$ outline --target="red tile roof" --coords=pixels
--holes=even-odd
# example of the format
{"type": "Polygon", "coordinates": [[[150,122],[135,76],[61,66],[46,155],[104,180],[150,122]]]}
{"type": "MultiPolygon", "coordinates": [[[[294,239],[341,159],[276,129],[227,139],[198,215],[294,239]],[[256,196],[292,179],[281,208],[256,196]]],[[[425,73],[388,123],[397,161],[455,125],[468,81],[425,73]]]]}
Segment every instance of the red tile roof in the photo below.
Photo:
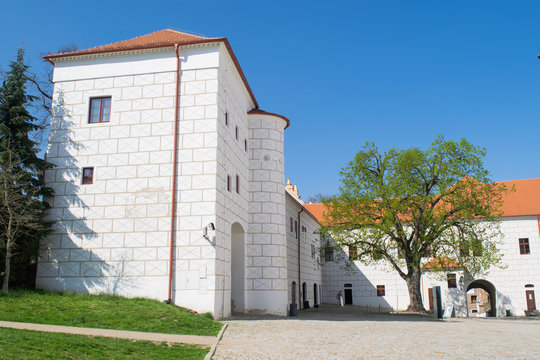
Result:
{"type": "Polygon", "coordinates": [[[286,121],[287,125],[286,125],[285,129],[289,127],[290,126],[290,122],[289,119],[282,115],[277,114],[275,113],[267,112],[263,110],[259,109],[253,109],[248,112],[248,114],[257,114],[275,116],[281,118],[286,121]]]}
{"type": "Polygon", "coordinates": [[[463,266],[447,258],[433,258],[426,263],[421,267],[424,269],[432,269],[436,270],[443,269],[456,269],[463,268],[463,266]]]}
{"type": "Polygon", "coordinates": [[[46,60],[54,64],[54,59],[66,57],[105,53],[126,51],[147,49],[188,45],[195,44],[218,42],[223,42],[235,64],[238,71],[255,105],[255,108],[258,109],[258,104],[227,38],[221,37],[207,37],[190,34],[170,29],[165,29],[130,39],[109,44],[81,50],[56,54],[50,54],[44,57],[46,60]]]}
{"type": "MultiPolygon", "coordinates": [[[[501,182],[509,188],[515,187],[515,192],[509,191],[503,196],[503,204],[502,209],[504,217],[528,216],[535,215],[540,215],[540,178],[532,179],[506,181],[501,182]]],[[[305,207],[321,224],[324,220],[324,214],[326,210],[324,204],[320,203],[314,204],[306,204],[305,207]]]]}

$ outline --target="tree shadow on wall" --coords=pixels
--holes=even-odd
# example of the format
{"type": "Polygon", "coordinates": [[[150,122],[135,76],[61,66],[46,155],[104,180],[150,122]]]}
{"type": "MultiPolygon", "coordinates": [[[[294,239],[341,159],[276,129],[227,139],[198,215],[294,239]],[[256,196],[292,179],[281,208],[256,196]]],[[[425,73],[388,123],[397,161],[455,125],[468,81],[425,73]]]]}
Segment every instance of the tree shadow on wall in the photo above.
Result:
{"type": "Polygon", "coordinates": [[[46,214],[45,220],[53,222],[53,233],[41,241],[36,287],[51,290],[117,294],[119,289],[131,285],[129,280],[123,276],[123,261],[109,262],[111,249],[103,247],[103,235],[94,232],[93,208],[85,203],[94,196],[95,191],[83,189],[81,183],[82,171],[76,157],[86,150],[84,145],[74,140],[73,129],[80,129],[79,125],[73,122],[70,110],[64,104],[64,93],[60,90],[53,102],[48,151],[49,161],[55,165],[54,169],[46,171],[45,178],[46,185],[54,190],[54,197],[45,199],[51,207],[46,214]]]}

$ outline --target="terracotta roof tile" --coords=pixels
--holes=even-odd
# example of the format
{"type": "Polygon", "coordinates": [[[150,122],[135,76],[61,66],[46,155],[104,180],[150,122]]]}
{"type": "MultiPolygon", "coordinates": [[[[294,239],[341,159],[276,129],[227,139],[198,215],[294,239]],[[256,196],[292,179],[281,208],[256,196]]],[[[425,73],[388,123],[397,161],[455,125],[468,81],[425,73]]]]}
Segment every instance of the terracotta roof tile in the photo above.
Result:
{"type": "MultiPolygon", "coordinates": [[[[503,203],[502,210],[505,217],[540,215],[540,178],[534,179],[516,180],[499,182],[506,185],[509,189],[515,187],[515,192],[508,191],[503,197],[503,203]]],[[[325,207],[324,204],[319,203],[315,204],[306,204],[305,207],[321,224],[324,220],[325,207]]]]}
{"type": "Polygon", "coordinates": [[[254,104],[257,110],[259,106],[237,59],[227,38],[221,37],[207,37],[190,34],[170,29],[164,29],[155,32],[130,39],[109,44],[76,51],[54,54],[50,54],[44,57],[49,62],[54,63],[53,60],[58,58],[76,56],[124,51],[148,49],[166,47],[171,47],[177,45],[183,45],[198,44],[216,42],[222,42],[226,47],[237,69],[254,104]]]}

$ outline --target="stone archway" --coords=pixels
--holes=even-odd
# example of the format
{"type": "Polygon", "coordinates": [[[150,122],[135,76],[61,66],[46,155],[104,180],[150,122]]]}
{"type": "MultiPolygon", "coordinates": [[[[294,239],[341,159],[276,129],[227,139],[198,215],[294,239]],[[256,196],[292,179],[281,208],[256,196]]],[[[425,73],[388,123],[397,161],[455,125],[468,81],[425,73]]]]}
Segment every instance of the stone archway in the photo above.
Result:
{"type": "Polygon", "coordinates": [[[243,227],[238,222],[231,225],[231,312],[245,312],[245,238],[244,240],[245,234],[243,227]]]}
{"type": "Polygon", "coordinates": [[[468,285],[466,290],[467,304],[467,310],[468,314],[474,311],[475,306],[479,309],[484,309],[487,317],[497,317],[497,312],[496,289],[494,285],[490,282],[482,279],[478,279],[473,281],[468,285]],[[487,299],[484,295],[485,291],[487,294],[487,299]],[[488,300],[489,304],[485,304],[488,300]]]}

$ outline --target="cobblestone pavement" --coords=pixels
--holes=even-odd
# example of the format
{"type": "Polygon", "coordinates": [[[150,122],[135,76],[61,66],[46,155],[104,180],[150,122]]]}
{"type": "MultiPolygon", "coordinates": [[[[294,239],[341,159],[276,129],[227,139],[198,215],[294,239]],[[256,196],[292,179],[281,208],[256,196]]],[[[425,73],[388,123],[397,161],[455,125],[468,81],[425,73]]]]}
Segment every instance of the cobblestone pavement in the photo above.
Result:
{"type": "Polygon", "coordinates": [[[326,305],[319,309],[300,311],[298,318],[259,317],[243,315],[227,321],[229,325],[212,359],[396,359],[540,359],[540,318],[526,318],[450,319],[442,321],[434,321],[431,317],[415,315],[367,314],[362,312],[356,307],[341,308],[326,305]]]}

